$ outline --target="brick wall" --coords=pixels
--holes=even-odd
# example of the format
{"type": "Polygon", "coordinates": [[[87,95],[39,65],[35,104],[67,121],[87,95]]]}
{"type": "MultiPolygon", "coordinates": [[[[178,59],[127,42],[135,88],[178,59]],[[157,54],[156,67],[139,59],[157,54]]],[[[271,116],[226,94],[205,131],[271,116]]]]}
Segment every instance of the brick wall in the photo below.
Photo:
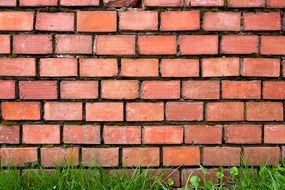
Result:
{"type": "Polygon", "coordinates": [[[52,167],[72,158],[72,164],[77,165],[81,162],[88,167],[94,164],[94,160],[106,167],[134,166],[139,165],[156,167],[155,171],[182,166],[172,174],[177,186],[185,182],[188,175],[202,164],[206,167],[240,165],[242,154],[249,165],[256,165],[266,162],[270,164],[276,163],[281,159],[285,140],[284,104],[285,94],[285,71],[284,0],[157,0],[132,1],[104,0],[40,0],[0,0],[0,91],[1,113],[0,139],[1,147],[1,162],[3,166],[12,164],[22,166],[34,164],[45,167],[52,167]],[[125,6],[140,8],[132,9],[125,6]]]}

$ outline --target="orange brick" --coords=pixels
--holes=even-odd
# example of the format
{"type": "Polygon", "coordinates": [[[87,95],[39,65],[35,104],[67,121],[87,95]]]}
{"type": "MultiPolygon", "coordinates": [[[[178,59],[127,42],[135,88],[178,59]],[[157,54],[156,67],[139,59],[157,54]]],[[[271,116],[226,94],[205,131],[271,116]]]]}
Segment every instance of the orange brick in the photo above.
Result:
{"type": "Polygon", "coordinates": [[[138,39],[138,43],[139,53],[145,55],[159,55],[176,54],[176,36],[172,35],[149,35],[145,36],[139,36],[138,39]]]}
{"type": "Polygon", "coordinates": [[[196,166],[200,164],[200,151],[199,147],[193,146],[195,147],[189,146],[185,146],[181,147],[164,147],[163,150],[163,165],[166,166],[196,166]]]}
{"type": "Polygon", "coordinates": [[[57,99],[57,81],[20,81],[19,84],[19,95],[21,99],[57,99]]]}
{"type": "Polygon", "coordinates": [[[121,75],[127,77],[157,77],[158,75],[158,60],[156,59],[122,59],[121,62],[121,75]]]}
{"type": "Polygon", "coordinates": [[[135,99],[139,97],[139,88],[138,81],[134,80],[104,80],[102,81],[101,82],[101,97],[107,99],[135,99]]]}
{"type": "Polygon", "coordinates": [[[164,117],[164,107],[163,103],[149,103],[140,102],[136,103],[127,103],[126,110],[126,117],[127,121],[163,121],[164,117]]]}
{"type": "Polygon", "coordinates": [[[117,20],[117,15],[115,11],[78,11],[77,14],[77,31],[82,32],[112,32],[116,31],[117,25],[116,26],[117,20]]]}
{"type": "Polygon", "coordinates": [[[258,125],[227,125],[225,126],[224,127],[224,138],[226,143],[233,144],[261,144],[262,126],[258,125]]]}
{"type": "Polygon", "coordinates": [[[20,3],[19,1],[20,6],[37,6],[41,7],[42,5],[42,7],[49,6],[57,6],[58,0],[20,0],[20,3]]]}
{"type": "Polygon", "coordinates": [[[192,80],[190,81],[183,81],[183,88],[182,86],[183,92],[183,98],[188,99],[219,99],[220,97],[220,82],[218,81],[197,81],[192,80]]]}
{"type": "Polygon", "coordinates": [[[180,81],[144,81],[143,80],[141,89],[142,93],[142,98],[145,99],[179,99],[180,97],[180,81]]]}
{"type": "Polygon", "coordinates": [[[208,103],[207,105],[206,114],[206,119],[209,121],[240,121],[244,120],[244,104],[241,102],[216,102],[212,103],[208,103]]]}
{"type": "Polygon", "coordinates": [[[156,6],[163,7],[177,7],[182,5],[181,1],[179,0],[144,0],[144,3],[143,1],[144,6],[148,6],[146,7],[151,6],[149,7],[153,6],[158,7],[156,6]]]}
{"type": "Polygon", "coordinates": [[[141,127],[139,126],[104,126],[104,132],[103,136],[104,140],[104,144],[141,144],[141,127]]]}
{"type": "Polygon", "coordinates": [[[279,163],[280,159],[280,148],[278,147],[245,147],[244,150],[244,158],[247,165],[252,166],[254,165],[255,166],[264,164],[269,165],[273,165],[279,163]]]}
{"type": "Polygon", "coordinates": [[[44,77],[66,77],[77,76],[77,60],[73,58],[42,58],[44,59],[40,59],[40,75],[44,77]]]}
{"type": "Polygon", "coordinates": [[[19,144],[20,142],[20,127],[15,125],[16,126],[8,126],[0,125],[0,135],[1,133],[0,139],[0,143],[3,144],[19,144]]]}
{"type": "Polygon", "coordinates": [[[8,167],[15,166],[24,166],[32,164],[36,164],[38,160],[37,149],[38,148],[32,147],[25,147],[27,148],[22,147],[20,148],[1,148],[1,166],[10,166],[8,167]]]}
{"type": "Polygon", "coordinates": [[[195,59],[162,59],[161,61],[161,65],[160,69],[162,77],[198,77],[199,75],[199,60],[195,59]]]}
{"type": "Polygon", "coordinates": [[[135,10],[137,11],[128,11],[120,12],[119,15],[120,22],[119,23],[120,30],[127,30],[140,31],[149,30],[149,31],[158,29],[158,13],[155,11],[141,11],[135,10]]]}
{"type": "Polygon", "coordinates": [[[40,118],[40,103],[36,102],[2,102],[1,107],[2,112],[2,116],[4,120],[39,120],[40,118]]]}
{"type": "Polygon", "coordinates": [[[285,99],[285,82],[283,81],[264,81],[263,84],[263,98],[266,99],[285,99]]]}
{"type": "Polygon", "coordinates": [[[44,106],[44,119],[47,120],[82,120],[82,103],[80,102],[46,102],[44,106]]]}
{"type": "Polygon", "coordinates": [[[283,106],[281,102],[250,102],[246,103],[247,107],[247,111],[246,116],[248,121],[282,121],[283,119],[283,106]]]}
{"type": "Polygon", "coordinates": [[[56,35],[55,40],[56,40],[56,44],[55,53],[60,54],[92,54],[93,50],[92,43],[92,36],[90,35],[56,35]]]}
{"type": "Polygon", "coordinates": [[[168,11],[166,12],[162,12],[161,15],[161,24],[160,29],[164,31],[172,31],[195,30],[199,30],[200,28],[200,11],[168,11]]]}
{"type": "Polygon", "coordinates": [[[20,76],[18,77],[25,76],[35,76],[36,74],[36,68],[35,59],[33,58],[0,58],[0,76],[20,76]]]}
{"type": "Polygon", "coordinates": [[[207,6],[216,6],[214,7],[224,6],[224,0],[202,0],[204,1],[198,0],[185,0],[186,5],[193,6],[191,7],[207,6]]]}
{"type": "Polygon", "coordinates": [[[285,6],[285,2],[282,0],[268,0],[267,5],[269,6],[267,7],[278,8],[284,8],[285,6]]]}
{"type": "Polygon", "coordinates": [[[98,98],[98,81],[62,81],[60,85],[60,93],[62,98],[65,99],[94,99],[98,98]]]}
{"type": "Polygon", "coordinates": [[[60,5],[63,6],[99,6],[100,0],[60,0],[60,5]]]}
{"type": "Polygon", "coordinates": [[[98,102],[94,103],[87,103],[86,106],[86,120],[89,121],[123,121],[123,103],[119,102],[98,102]]]}
{"type": "Polygon", "coordinates": [[[123,148],[123,154],[122,156],[123,166],[159,166],[160,159],[159,156],[159,148],[151,147],[149,148],[123,148]]]}
{"type": "Polygon", "coordinates": [[[119,148],[82,148],[82,161],[84,166],[98,166],[111,167],[118,166],[119,162],[119,148]]]}
{"type": "Polygon", "coordinates": [[[218,54],[218,36],[212,35],[181,35],[179,41],[180,47],[180,51],[181,55],[193,55],[214,54],[218,54]]]}
{"type": "Polygon", "coordinates": [[[203,29],[207,31],[239,31],[241,28],[241,13],[233,12],[206,12],[204,15],[203,29]]]}
{"type": "Polygon", "coordinates": [[[222,142],[222,126],[215,126],[197,125],[187,125],[185,128],[185,143],[188,144],[221,144],[222,142]]]}
{"type": "Polygon", "coordinates": [[[63,130],[63,142],[66,144],[100,144],[101,142],[100,130],[100,126],[98,125],[64,125],[63,130]]]}
{"type": "Polygon", "coordinates": [[[74,166],[79,164],[79,149],[75,147],[73,148],[67,148],[56,147],[52,148],[41,148],[41,165],[44,167],[50,167],[69,166],[74,166]]]}
{"type": "Polygon", "coordinates": [[[26,144],[60,144],[60,126],[58,125],[23,125],[23,143],[26,144]]]}
{"type": "Polygon", "coordinates": [[[32,31],[33,29],[34,18],[34,14],[33,12],[29,12],[11,11],[4,11],[0,12],[0,31],[32,31]]]}
{"type": "Polygon", "coordinates": [[[131,55],[135,54],[135,36],[133,35],[101,35],[95,37],[96,50],[96,54],[101,55],[131,55]]]}
{"type": "Polygon", "coordinates": [[[240,152],[241,152],[240,148],[232,147],[204,147],[203,150],[203,164],[206,166],[236,166],[240,165],[240,152]]]}
{"type": "Polygon", "coordinates": [[[0,50],[0,54],[9,54],[10,52],[11,47],[10,42],[10,36],[8,35],[0,35],[0,45],[1,43],[0,50]]]}
{"type": "Polygon", "coordinates": [[[285,142],[285,125],[265,125],[264,130],[264,143],[269,144],[284,144],[285,142]]]}
{"type": "Polygon", "coordinates": [[[45,31],[73,31],[74,29],[74,13],[47,13],[39,12],[41,13],[37,13],[36,22],[36,30],[45,31]]]}
{"type": "Polygon", "coordinates": [[[221,53],[228,54],[248,54],[257,53],[258,51],[258,36],[250,35],[225,35],[227,36],[223,36],[221,42],[221,53]]]}
{"type": "Polygon", "coordinates": [[[49,35],[26,35],[22,34],[24,35],[14,35],[13,38],[13,53],[18,54],[51,54],[52,52],[52,37],[49,35]]]}
{"type": "Polygon", "coordinates": [[[14,99],[15,97],[15,81],[11,80],[0,80],[0,99],[14,99]]]}
{"type": "Polygon", "coordinates": [[[166,119],[170,121],[199,121],[203,120],[203,103],[199,102],[168,102],[166,105],[166,119]]]}
{"type": "Polygon", "coordinates": [[[231,7],[249,8],[254,7],[264,7],[265,5],[265,0],[250,0],[252,1],[244,0],[228,0],[228,6],[231,7]]]}
{"type": "Polygon", "coordinates": [[[244,58],[242,64],[242,76],[253,77],[276,77],[280,76],[280,59],[260,58],[244,58]]]}
{"type": "Polygon", "coordinates": [[[254,80],[256,81],[222,81],[222,98],[225,99],[260,99],[261,97],[261,83],[262,82],[254,80]]]}
{"type": "Polygon", "coordinates": [[[266,13],[260,12],[258,13],[244,13],[244,30],[281,30],[281,20],[280,13],[278,12],[274,12],[266,13]]]}
{"type": "Polygon", "coordinates": [[[181,126],[144,126],[143,131],[143,143],[146,144],[182,144],[183,142],[183,127],[181,126]]]}
{"type": "Polygon", "coordinates": [[[239,58],[204,58],[206,59],[202,59],[202,76],[205,77],[214,77],[239,76],[240,68],[240,63],[239,58]]]}
{"type": "Polygon", "coordinates": [[[2,0],[0,3],[0,7],[15,7],[17,3],[16,4],[16,0],[2,0]]]}
{"type": "Polygon", "coordinates": [[[285,36],[261,36],[261,54],[270,55],[284,55],[285,53],[285,36]]]}
{"type": "Polygon", "coordinates": [[[118,69],[117,60],[115,59],[80,59],[80,76],[85,77],[110,77],[117,76],[118,74],[118,69]]]}

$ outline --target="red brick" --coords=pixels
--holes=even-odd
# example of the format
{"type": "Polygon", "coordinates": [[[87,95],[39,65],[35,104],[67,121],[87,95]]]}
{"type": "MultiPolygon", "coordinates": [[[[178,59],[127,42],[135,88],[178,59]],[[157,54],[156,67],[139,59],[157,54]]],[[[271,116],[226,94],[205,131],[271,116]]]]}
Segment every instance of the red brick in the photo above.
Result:
{"type": "Polygon", "coordinates": [[[192,80],[188,81],[183,81],[183,88],[182,86],[183,92],[183,98],[188,99],[219,99],[220,97],[220,82],[218,81],[201,81],[192,80]]]}
{"type": "Polygon", "coordinates": [[[236,166],[240,165],[240,152],[241,152],[240,148],[232,147],[204,147],[203,150],[203,164],[206,166],[236,166]]]}
{"type": "Polygon", "coordinates": [[[42,7],[49,6],[57,6],[58,0],[20,0],[20,3],[19,1],[20,6],[37,6],[41,7],[42,5],[42,7]]]}
{"type": "Polygon", "coordinates": [[[21,99],[57,99],[57,81],[20,81],[19,84],[19,95],[21,99]]]}
{"type": "Polygon", "coordinates": [[[257,53],[258,51],[258,40],[259,42],[258,36],[250,35],[225,35],[227,36],[223,36],[221,42],[221,53],[228,54],[248,54],[257,53]]]}
{"type": "Polygon", "coordinates": [[[66,144],[99,144],[101,143],[100,130],[100,126],[98,125],[64,125],[63,130],[63,142],[66,144]]]}
{"type": "Polygon", "coordinates": [[[126,110],[126,117],[127,121],[163,121],[164,117],[164,107],[163,103],[150,103],[139,102],[135,103],[127,103],[126,110]]]}
{"type": "Polygon", "coordinates": [[[39,12],[41,13],[37,13],[36,22],[36,30],[45,31],[73,31],[74,29],[74,13],[47,13],[39,12]]]}
{"type": "Polygon", "coordinates": [[[47,120],[82,120],[82,103],[80,102],[46,102],[44,106],[44,119],[47,120]]]}
{"type": "Polygon", "coordinates": [[[67,148],[55,147],[53,148],[41,148],[41,166],[46,167],[52,167],[67,166],[71,166],[78,165],[79,163],[79,149],[75,147],[76,148],[67,148]]]}
{"type": "Polygon", "coordinates": [[[40,75],[44,77],[66,77],[77,76],[77,60],[73,58],[42,58],[44,59],[40,59],[40,75]]]}
{"type": "Polygon", "coordinates": [[[228,81],[222,81],[222,98],[225,99],[260,99],[261,97],[261,81],[253,80],[255,81],[230,81],[226,80],[228,81]]]}
{"type": "Polygon", "coordinates": [[[249,0],[251,1],[245,0],[228,0],[228,6],[231,7],[249,8],[254,7],[264,7],[265,5],[265,0],[249,0]]]}
{"type": "Polygon", "coordinates": [[[284,55],[285,53],[285,36],[261,36],[261,54],[270,55],[284,55]]]}
{"type": "Polygon", "coordinates": [[[205,77],[222,77],[235,76],[239,76],[240,68],[240,63],[239,58],[204,58],[206,59],[202,59],[202,76],[205,77]]]}
{"type": "Polygon", "coordinates": [[[0,50],[0,54],[9,54],[10,52],[11,47],[10,42],[10,36],[8,35],[0,35],[0,45],[1,43],[0,50]]]}
{"type": "Polygon", "coordinates": [[[18,54],[51,54],[52,52],[52,37],[49,35],[17,35],[13,36],[13,53],[18,54]]]}
{"type": "Polygon", "coordinates": [[[183,55],[188,55],[186,54],[192,55],[217,54],[218,54],[218,36],[212,35],[183,35],[179,37],[180,50],[180,54],[183,55]]]}
{"type": "Polygon", "coordinates": [[[16,0],[2,0],[0,3],[0,7],[15,7],[16,5],[16,0]]]}
{"type": "Polygon", "coordinates": [[[121,62],[121,75],[127,77],[157,77],[158,75],[158,60],[156,59],[122,59],[121,62]]]}
{"type": "Polygon", "coordinates": [[[151,147],[147,148],[123,148],[123,154],[122,156],[123,166],[159,166],[160,161],[159,154],[159,148],[151,147]]]}
{"type": "Polygon", "coordinates": [[[182,147],[164,147],[163,150],[163,165],[166,166],[195,166],[200,164],[200,148],[196,146],[184,146],[182,147]]]}
{"type": "Polygon", "coordinates": [[[139,88],[138,81],[134,80],[104,80],[102,81],[101,82],[101,98],[110,99],[135,99],[139,97],[139,88]]]}
{"type": "Polygon", "coordinates": [[[100,0],[60,0],[60,5],[63,6],[99,6],[100,0]]]}
{"type": "Polygon", "coordinates": [[[2,102],[1,107],[2,112],[2,116],[4,120],[39,120],[40,118],[40,103],[36,102],[2,102]]]}
{"type": "Polygon", "coordinates": [[[139,53],[145,55],[159,55],[176,54],[176,36],[172,35],[149,35],[145,36],[139,36],[138,39],[138,43],[139,53]]]}
{"type": "Polygon", "coordinates": [[[33,29],[34,14],[33,12],[29,12],[11,11],[2,11],[4,12],[0,12],[0,31],[32,31],[33,29]]]}
{"type": "Polygon", "coordinates": [[[60,85],[60,93],[62,98],[65,99],[94,99],[98,98],[98,81],[62,81],[60,85]]]}
{"type": "Polygon", "coordinates": [[[0,99],[14,99],[15,97],[15,81],[11,80],[0,80],[0,99]]]}
{"type": "Polygon", "coordinates": [[[182,5],[181,1],[179,0],[144,0],[143,5],[148,7],[149,6],[153,6],[158,7],[156,6],[163,7],[177,7],[182,5]]]}
{"type": "Polygon", "coordinates": [[[264,81],[263,84],[263,98],[266,99],[285,99],[285,81],[264,81]]]}
{"type": "Polygon", "coordinates": [[[98,166],[111,167],[118,166],[119,162],[119,148],[82,148],[82,161],[84,166],[98,166]]]}
{"type": "Polygon", "coordinates": [[[171,31],[198,30],[200,29],[200,11],[169,11],[165,12],[162,12],[161,15],[161,24],[160,29],[164,31],[171,31]]]}
{"type": "Polygon", "coordinates": [[[217,126],[197,125],[187,125],[185,128],[185,143],[188,144],[221,144],[222,142],[222,126],[217,126]]]}
{"type": "Polygon", "coordinates": [[[268,0],[267,5],[269,6],[267,7],[278,8],[284,8],[285,6],[285,2],[282,0],[268,0]]]}
{"type": "Polygon", "coordinates": [[[136,40],[134,35],[99,35],[101,36],[96,36],[95,40],[96,48],[96,54],[101,55],[131,55],[135,54],[135,40],[136,40]]]}
{"type": "Polygon", "coordinates": [[[198,77],[199,75],[199,60],[195,59],[162,59],[161,62],[161,69],[160,67],[162,77],[198,77]]]}
{"type": "Polygon", "coordinates": [[[244,120],[244,104],[241,102],[216,102],[212,103],[208,103],[207,105],[206,114],[206,119],[209,121],[240,121],[244,120]]]}
{"type": "Polygon", "coordinates": [[[285,125],[265,125],[264,130],[264,143],[269,144],[285,144],[285,125]]]}
{"type": "Polygon", "coordinates": [[[261,143],[262,127],[263,126],[257,125],[228,125],[224,126],[224,138],[226,143],[233,144],[259,144],[261,143]]]}
{"type": "Polygon", "coordinates": [[[203,103],[199,102],[168,102],[166,105],[166,119],[170,121],[199,121],[203,120],[203,103]]]}
{"type": "Polygon", "coordinates": [[[119,102],[98,102],[94,103],[87,103],[86,106],[86,120],[89,121],[123,121],[123,103],[119,102]]]}
{"type": "Polygon", "coordinates": [[[244,157],[246,164],[250,166],[254,165],[258,166],[263,164],[270,165],[276,164],[279,163],[280,157],[280,148],[278,147],[245,147],[244,150],[244,157]]]}
{"type": "Polygon", "coordinates": [[[144,81],[143,80],[141,89],[142,93],[142,98],[145,99],[179,99],[180,97],[180,81],[144,81]]]}
{"type": "Polygon", "coordinates": [[[281,102],[248,102],[247,105],[247,113],[246,113],[248,122],[249,121],[282,121],[283,119],[283,106],[281,102]]]}
{"type": "Polygon", "coordinates": [[[183,142],[183,127],[181,126],[144,126],[143,131],[143,143],[146,144],[182,144],[183,142]]]}
{"type": "Polygon", "coordinates": [[[58,125],[23,125],[23,143],[26,144],[60,144],[60,126],[58,125]]]}
{"type": "Polygon", "coordinates": [[[244,60],[243,58],[242,71],[242,76],[253,77],[276,77],[280,76],[280,59],[260,58],[245,58],[244,60]]]}
{"type": "Polygon", "coordinates": [[[35,76],[36,74],[36,70],[35,59],[33,58],[0,58],[0,76],[35,76]]]}
{"type": "Polygon", "coordinates": [[[135,10],[137,11],[128,11],[120,12],[119,15],[120,22],[119,23],[120,30],[140,31],[144,31],[146,30],[150,31],[157,30],[158,28],[158,12],[154,11],[141,11],[135,10]]]}
{"type": "Polygon", "coordinates": [[[278,12],[273,12],[267,13],[260,12],[256,13],[244,13],[243,18],[244,16],[244,30],[258,30],[256,31],[263,30],[281,30],[281,20],[280,13],[278,12]]]}
{"type": "Polygon", "coordinates": [[[19,144],[20,142],[20,127],[18,126],[8,126],[0,125],[0,143],[3,144],[19,144]]]}
{"type": "Polygon", "coordinates": [[[224,6],[224,0],[185,0],[186,4],[186,5],[194,7],[201,6],[208,6],[206,7],[211,6],[209,7],[213,6],[217,7],[222,6],[224,6]]]}
{"type": "Polygon", "coordinates": [[[115,11],[78,11],[77,14],[77,31],[82,32],[112,32],[116,31],[117,25],[117,15],[115,11]]]}
{"type": "Polygon", "coordinates": [[[137,0],[103,0],[104,6],[106,6],[108,8],[126,8],[124,7],[136,8],[141,7],[142,3],[141,1],[137,0]]]}
{"type": "Polygon", "coordinates": [[[241,28],[241,13],[235,12],[206,12],[204,15],[203,28],[204,30],[209,31],[239,31],[241,28]]]}
{"type": "Polygon", "coordinates": [[[8,167],[15,166],[24,166],[32,164],[36,164],[38,160],[37,152],[37,148],[32,147],[28,147],[26,148],[23,147],[19,148],[1,148],[1,165],[4,166],[10,166],[8,167]]]}
{"type": "Polygon", "coordinates": [[[93,50],[92,49],[92,36],[90,35],[56,35],[55,40],[56,40],[56,44],[55,53],[60,54],[92,54],[93,50]]]}
{"type": "Polygon", "coordinates": [[[104,130],[103,136],[104,140],[104,144],[141,144],[141,127],[139,126],[104,126],[104,130]]]}
{"type": "Polygon", "coordinates": [[[285,61],[282,61],[283,72],[282,73],[283,77],[285,77],[285,61]]]}
{"type": "Polygon", "coordinates": [[[108,77],[117,76],[118,74],[118,69],[117,60],[115,59],[80,59],[80,76],[87,77],[108,77]]]}

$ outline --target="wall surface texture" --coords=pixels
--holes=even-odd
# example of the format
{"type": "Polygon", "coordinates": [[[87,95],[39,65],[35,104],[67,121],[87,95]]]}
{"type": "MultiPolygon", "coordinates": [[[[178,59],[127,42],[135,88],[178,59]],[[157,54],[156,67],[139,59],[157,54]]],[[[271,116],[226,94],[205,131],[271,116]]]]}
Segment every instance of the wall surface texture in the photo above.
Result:
{"type": "Polygon", "coordinates": [[[81,162],[86,166],[92,166],[95,162],[111,168],[130,167],[139,165],[170,173],[179,165],[180,167],[171,174],[176,186],[180,186],[192,171],[197,172],[200,164],[207,167],[240,165],[243,156],[248,165],[256,165],[264,163],[273,164],[281,160],[284,150],[282,144],[285,144],[284,102],[285,98],[285,16],[285,0],[146,0],[142,2],[137,0],[40,0],[0,0],[0,95],[1,111],[0,140],[1,164],[5,166],[9,165],[28,166],[32,164],[48,168],[61,164],[68,160],[72,160],[72,164],[77,165],[81,162]]]}

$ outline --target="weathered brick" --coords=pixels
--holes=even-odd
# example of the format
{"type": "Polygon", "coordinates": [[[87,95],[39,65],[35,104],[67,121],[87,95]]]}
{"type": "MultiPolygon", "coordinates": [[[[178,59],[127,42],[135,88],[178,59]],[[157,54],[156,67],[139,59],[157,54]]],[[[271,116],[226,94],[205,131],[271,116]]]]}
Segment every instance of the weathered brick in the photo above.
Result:
{"type": "Polygon", "coordinates": [[[39,120],[40,118],[40,103],[38,102],[2,102],[1,104],[2,116],[4,120],[39,120]]]}
{"type": "Polygon", "coordinates": [[[267,30],[281,30],[281,17],[279,12],[272,12],[268,13],[258,12],[256,13],[244,13],[243,18],[244,16],[244,30],[257,30],[255,31],[262,30],[260,31],[267,30]]]}
{"type": "Polygon", "coordinates": [[[143,103],[137,102],[139,103],[127,103],[126,110],[126,117],[127,121],[162,121],[164,118],[164,107],[163,103],[147,103],[141,102],[143,103]]]}
{"type": "Polygon", "coordinates": [[[36,74],[36,68],[35,59],[33,58],[0,58],[0,76],[17,76],[21,77],[26,76],[35,76],[36,74]]]}
{"type": "Polygon", "coordinates": [[[264,130],[264,143],[269,144],[284,144],[285,142],[285,125],[265,125],[264,130]]]}
{"type": "Polygon", "coordinates": [[[202,59],[202,76],[205,77],[222,77],[235,76],[239,76],[240,68],[240,63],[239,58],[204,58],[206,59],[202,59]]]}
{"type": "Polygon", "coordinates": [[[159,148],[151,147],[147,147],[149,148],[123,148],[123,154],[122,156],[123,166],[159,166],[160,159],[159,156],[159,148]]]}
{"type": "Polygon", "coordinates": [[[123,121],[123,103],[119,102],[98,102],[94,103],[87,103],[86,106],[86,120],[89,121],[123,121]]]}
{"type": "Polygon", "coordinates": [[[205,106],[207,106],[206,111],[206,119],[209,121],[240,121],[244,120],[244,104],[241,102],[212,102],[214,103],[209,103],[205,106]]]}
{"type": "Polygon", "coordinates": [[[269,6],[267,7],[276,8],[284,8],[285,6],[285,2],[282,0],[268,0],[267,5],[269,6]]]}
{"type": "Polygon", "coordinates": [[[245,0],[228,0],[228,6],[231,7],[247,8],[256,7],[264,7],[265,5],[265,0],[249,0],[251,1],[245,0]]]}
{"type": "Polygon", "coordinates": [[[60,126],[58,125],[23,125],[23,140],[22,140],[24,144],[60,144],[60,126]]]}
{"type": "Polygon", "coordinates": [[[181,147],[164,147],[163,150],[163,165],[166,166],[192,166],[199,165],[200,163],[200,148],[196,146],[185,146],[181,147]]]}
{"type": "Polygon", "coordinates": [[[102,81],[101,82],[101,97],[107,99],[135,99],[139,97],[139,88],[138,81],[134,80],[104,80],[102,81]]]}
{"type": "Polygon", "coordinates": [[[204,15],[203,29],[207,31],[239,31],[241,28],[241,13],[237,12],[206,12],[204,15]]]}
{"type": "Polygon", "coordinates": [[[85,77],[112,77],[117,75],[118,73],[118,69],[117,60],[115,59],[80,59],[80,76],[85,77]]]}
{"type": "Polygon", "coordinates": [[[144,0],[144,6],[145,6],[149,7],[148,6],[152,7],[153,6],[158,7],[156,6],[163,7],[177,7],[182,5],[181,1],[179,0],[144,0]]]}
{"type": "Polygon", "coordinates": [[[281,102],[247,102],[246,104],[247,108],[246,111],[247,109],[246,117],[248,121],[282,121],[283,119],[283,106],[281,102]]]}
{"type": "Polygon", "coordinates": [[[216,126],[198,125],[189,125],[185,126],[185,140],[184,140],[186,144],[221,144],[222,142],[222,126],[216,126]]]}
{"type": "Polygon", "coordinates": [[[195,59],[162,59],[160,69],[162,77],[198,77],[199,75],[199,60],[195,59]]]}
{"type": "Polygon", "coordinates": [[[0,99],[14,99],[15,97],[15,81],[11,80],[0,80],[0,99]]]}
{"type": "Polygon", "coordinates": [[[20,3],[19,1],[20,6],[30,6],[28,7],[33,6],[43,7],[48,6],[57,6],[58,0],[20,0],[20,3]]]}
{"type": "Polygon", "coordinates": [[[280,148],[278,147],[245,147],[244,150],[244,159],[247,165],[251,165],[249,166],[256,165],[260,165],[262,164],[271,165],[279,163],[280,157],[280,148]]]}
{"type": "Polygon", "coordinates": [[[180,97],[180,81],[144,81],[143,80],[141,89],[142,93],[142,98],[145,99],[179,99],[180,97]]]}
{"type": "Polygon", "coordinates": [[[20,148],[1,148],[1,165],[4,166],[24,166],[32,164],[36,164],[38,160],[37,152],[37,148],[33,147],[25,147],[27,148],[22,147],[20,148]]]}
{"type": "Polygon", "coordinates": [[[183,127],[181,126],[144,126],[143,131],[143,143],[146,144],[182,144],[183,140],[183,127]]]}
{"type": "Polygon", "coordinates": [[[15,7],[17,3],[16,0],[2,0],[0,3],[0,7],[15,7]]]}
{"type": "Polygon", "coordinates": [[[104,126],[103,135],[105,145],[106,144],[141,144],[141,127],[139,126],[104,126]]]}
{"type": "Polygon", "coordinates": [[[261,81],[232,81],[226,80],[228,81],[222,81],[222,98],[225,99],[260,99],[261,97],[261,81]]]}
{"type": "Polygon", "coordinates": [[[203,103],[199,102],[168,102],[166,105],[166,119],[172,121],[199,121],[203,120],[203,103]]]}
{"type": "Polygon", "coordinates": [[[40,59],[40,75],[44,77],[66,77],[77,76],[77,60],[73,58],[42,58],[44,59],[40,59]]]}
{"type": "Polygon", "coordinates": [[[1,43],[0,50],[0,54],[7,54],[11,53],[10,51],[11,47],[10,43],[11,39],[10,41],[10,36],[8,35],[0,35],[0,45],[1,43]]]}
{"type": "Polygon", "coordinates": [[[285,99],[285,81],[264,81],[263,84],[263,98],[266,99],[285,99]]]}
{"type": "Polygon", "coordinates": [[[41,13],[37,13],[36,22],[36,27],[35,25],[36,30],[45,31],[73,31],[74,29],[74,13],[47,13],[39,12],[41,13]]]}
{"type": "Polygon", "coordinates": [[[220,97],[220,82],[218,81],[205,81],[207,80],[201,81],[194,80],[190,80],[188,81],[183,81],[183,88],[182,86],[183,92],[183,97],[186,99],[219,99],[220,97]]]}
{"type": "Polygon", "coordinates": [[[224,0],[202,0],[204,1],[198,0],[185,0],[186,5],[192,6],[195,7],[209,6],[209,7],[213,6],[217,7],[224,6],[224,0]]]}
{"type": "Polygon", "coordinates": [[[29,12],[11,11],[2,11],[0,14],[0,31],[31,31],[33,30],[34,14],[33,12],[29,12]]]}
{"type": "Polygon", "coordinates": [[[258,125],[227,125],[225,126],[224,127],[224,138],[226,143],[233,144],[261,144],[262,126],[258,125]]]}
{"type": "Polygon", "coordinates": [[[96,166],[113,167],[118,166],[119,162],[119,148],[82,148],[82,162],[84,166],[96,166]]]}
{"type": "Polygon", "coordinates": [[[127,77],[157,77],[159,73],[158,70],[158,60],[156,59],[122,59],[121,62],[121,75],[127,77]]]}
{"type": "Polygon", "coordinates": [[[60,84],[60,93],[62,98],[65,99],[94,99],[98,98],[98,81],[62,81],[60,84]]]}
{"type": "Polygon", "coordinates": [[[18,54],[51,54],[52,52],[52,37],[49,35],[32,35],[26,34],[28,35],[22,34],[24,35],[14,35],[13,38],[13,53],[18,54]]]}
{"type": "Polygon", "coordinates": [[[12,126],[8,126],[0,125],[0,144],[19,144],[20,142],[20,127],[16,125],[12,126]]]}
{"type": "Polygon", "coordinates": [[[280,59],[264,58],[244,58],[242,64],[242,76],[253,77],[276,77],[280,76],[280,59]]]}
{"type": "Polygon", "coordinates": [[[60,5],[63,6],[99,6],[100,0],[60,0],[60,5]]]}
{"type": "Polygon", "coordinates": [[[285,53],[285,37],[283,36],[261,36],[261,48],[260,50],[261,54],[270,55],[284,55],[285,53]]]}
{"type": "Polygon", "coordinates": [[[66,144],[100,144],[101,142],[100,130],[100,126],[98,125],[64,125],[63,130],[63,142],[66,144]]]}
{"type": "Polygon", "coordinates": [[[44,119],[47,120],[82,120],[82,103],[80,102],[46,102],[44,106],[44,119]]]}
{"type": "Polygon", "coordinates": [[[258,36],[252,35],[225,35],[227,36],[223,36],[221,42],[221,53],[228,54],[250,54],[257,53],[258,51],[258,36]]]}
{"type": "Polygon", "coordinates": [[[57,81],[20,81],[19,84],[19,95],[21,99],[57,99],[57,81]]]}
{"type": "Polygon", "coordinates": [[[56,43],[55,52],[57,54],[92,54],[93,50],[92,43],[92,36],[90,35],[56,35],[55,38],[56,43]]]}
{"type": "Polygon", "coordinates": [[[206,166],[236,166],[240,165],[240,155],[241,149],[236,147],[204,147],[203,150],[203,164],[206,166]]]}

